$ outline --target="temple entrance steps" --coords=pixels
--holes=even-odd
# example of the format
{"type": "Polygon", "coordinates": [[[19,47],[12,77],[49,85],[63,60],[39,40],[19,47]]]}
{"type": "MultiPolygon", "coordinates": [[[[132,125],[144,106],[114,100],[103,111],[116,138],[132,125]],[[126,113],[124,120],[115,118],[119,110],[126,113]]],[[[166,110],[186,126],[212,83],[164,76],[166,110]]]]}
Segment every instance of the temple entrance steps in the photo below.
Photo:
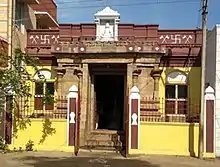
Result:
{"type": "Polygon", "coordinates": [[[88,149],[99,150],[107,150],[119,152],[123,150],[124,144],[124,134],[121,130],[120,132],[115,130],[95,130],[91,132],[87,135],[87,140],[86,140],[84,148],[88,149]]]}

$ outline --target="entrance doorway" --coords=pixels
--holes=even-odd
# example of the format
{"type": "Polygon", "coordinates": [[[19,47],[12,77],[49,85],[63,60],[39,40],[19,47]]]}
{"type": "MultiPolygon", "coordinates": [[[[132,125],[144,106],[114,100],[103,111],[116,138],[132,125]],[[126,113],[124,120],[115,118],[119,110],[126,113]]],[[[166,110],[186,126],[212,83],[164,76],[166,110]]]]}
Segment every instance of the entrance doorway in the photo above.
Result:
{"type": "Polygon", "coordinates": [[[97,123],[96,121],[97,126],[96,129],[118,130],[123,130],[124,118],[124,112],[125,82],[125,75],[119,74],[114,74],[116,75],[111,74],[103,75],[105,74],[100,74],[98,75],[94,75],[95,100],[96,107],[96,111],[97,123]]]}

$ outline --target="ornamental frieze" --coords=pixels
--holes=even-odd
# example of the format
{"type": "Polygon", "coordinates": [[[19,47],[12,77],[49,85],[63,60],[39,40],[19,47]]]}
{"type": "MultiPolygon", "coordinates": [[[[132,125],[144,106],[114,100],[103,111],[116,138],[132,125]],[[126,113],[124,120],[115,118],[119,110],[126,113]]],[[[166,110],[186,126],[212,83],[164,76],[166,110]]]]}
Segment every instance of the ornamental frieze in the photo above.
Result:
{"type": "Polygon", "coordinates": [[[113,52],[117,53],[128,52],[138,52],[161,53],[165,53],[165,49],[164,45],[162,48],[157,42],[137,41],[128,42],[126,41],[103,42],[93,41],[94,42],[90,41],[89,42],[85,41],[86,42],[73,42],[71,43],[63,42],[56,45],[53,45],[52,48],[51,47],[53,53],[108,53],[113,52]]]}

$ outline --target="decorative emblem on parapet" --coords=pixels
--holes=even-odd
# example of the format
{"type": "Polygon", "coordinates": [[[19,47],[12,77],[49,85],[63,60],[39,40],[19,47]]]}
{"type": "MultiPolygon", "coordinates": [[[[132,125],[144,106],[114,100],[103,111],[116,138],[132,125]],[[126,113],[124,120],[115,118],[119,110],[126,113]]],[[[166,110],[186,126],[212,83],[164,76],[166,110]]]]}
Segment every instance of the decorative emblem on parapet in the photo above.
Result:
{"type": "Polygon", "coordinates": [[[127,48],[127,52],[134,52],[135,50],[135,45],[133,44],[129,44],[125,47],[127,48]]]}
{"type": "Polygon", "coordinates": [[[159,39],[161,44],[190,44],[194,43],[193,38],[194,38],[193,35],[189,34],[164,34],[160,36],[159,39]]]}
{"type": "Polygon", "coordinates": [[[51,50],[52,48],[52,52],[61,53],[72,53],[73,47],[73,45],[71,45],[68,43],[58,43],[60,44],[52,45],[51,50]]]}
{"type": "Polygon", "coordinates": [[[159,44],[157,43],[155,43],[152,49],[153,51],[160,52],[161,50],[161,48],[159,44]]]}
{"type": "Polygon", "coordinates": [[[141,41],[142,42],[136,41],[131,42],[127,41],[110,41],[106,42],[102,41],[86,41],[80,42],[76,41],[78,42],[68,42],[64,43],[64,42],[56,44],[57,45],[52,45],[52,52],[62,53],[60,52],[67,53],[77,53],[96,52],[106,52],[104,51],[115,52],[119,51],[122,52],[157,52],[159,53],[164,52],[165,54],[165,46],[161,46],[161,45],[155,42],[141,41]]]}
{"type": "Polygon", "coordinates": [[[85,53],[86,51],[86,46],[81,44],[81,45],[78,46],[78,52],[81,53],[85,53]]]}
{"type": "Polygon", "coordinates": [[[139,51],[143,51],[143,46],[139,45],[138,44],[137,49],[138,53],[139,51]]]}
{"type": "Polygon", "coordinates": [[[29,40],[28,38],[29,44],[34,45],[47,45],[58,44],[59,39],[59,35],[43,34],[44,35],[36,34],[32,34],[34,35],[29,35],[29,40]]]}

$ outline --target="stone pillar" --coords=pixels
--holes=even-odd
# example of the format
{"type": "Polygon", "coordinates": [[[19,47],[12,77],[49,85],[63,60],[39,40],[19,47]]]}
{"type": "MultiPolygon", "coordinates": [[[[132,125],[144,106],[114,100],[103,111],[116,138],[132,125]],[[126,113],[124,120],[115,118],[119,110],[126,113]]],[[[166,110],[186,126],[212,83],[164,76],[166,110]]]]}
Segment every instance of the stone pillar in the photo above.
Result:
{"type": "Polygon", "coordinates": [[[80,121],[80,145],[83,145],[84,143],[85,136],[86,120],[85,121],[86,115],[86,105],[85,98],[86,100],[85,93],[85,86],[86,86],[83,80],[84,80],[84,74],[85,72],[83,68],[82,71],[78,70],[77,71],[77,75],[79,79],[78,86],[79,84],[79,95],[80,105],[79,103],[80,109],[80,119],[79,117],[80,121]]]}
{"type": "Polygon", "coordinates": [[[64,69],[56,69],[57,71],[57,84],[56,82],[57,86],[57,95],[60,99],[61,96],[63,96],[62,91],[63,90],[62,83],[62,79],[64,75],[64,69]]]}
{"type": "Polygon", "coordinates": [[[127,88],[130,90],[132,88],[133,82],[133,64],[127,64],[127,88]]]}
{"type": "Polygon", "coordinates": [[[133,72],[132,84],[133,86],[137,86],[138,74],[133,72]]]}
{"type": "Polygon", "coordinates": [[[73,85],[76,85],[78,88],[79,79],[77,75],[77,68],[75,67],[66,67],[65,70],[66,71],[65,74],[62,79],[62,90],[63,94],[68,94],[68,92],[69,88],[73,85]]]}
{"type": "Polygon", "coordinates": [[[155,99],[159,97],[159,76],[155,76],[154,79],[154,95],[153,96],[155,99]]]}
{"type": "Polygon", "coordinates": [[[205,91],[205,98],[204,115],[204,158],[215,158],[215,140],[216,142],[215,135],[215,100],[214,89],[210,86],[208,86],[205,91]]]}
{"type": "Polygon", "coordinates": [[[131,92],[130,94],[129,101],[130,106],[129,113],[129,150],[132,149],[139,149],[139,142],[140,138],[139,134],[140,124],[140,96],[139,89],[135,86],[133,86],[130,91],[131,92]]]}
{"type": "Polygon", "coordinates": [[[157,99],[159,96],[159,81],[162,71],[163,70],[160,70],[158,66],[155,66],[153,70],[151,72],[151,76],[153,77],[154,81],[154,90],[153,95],[154,99],[157,99]]]}

